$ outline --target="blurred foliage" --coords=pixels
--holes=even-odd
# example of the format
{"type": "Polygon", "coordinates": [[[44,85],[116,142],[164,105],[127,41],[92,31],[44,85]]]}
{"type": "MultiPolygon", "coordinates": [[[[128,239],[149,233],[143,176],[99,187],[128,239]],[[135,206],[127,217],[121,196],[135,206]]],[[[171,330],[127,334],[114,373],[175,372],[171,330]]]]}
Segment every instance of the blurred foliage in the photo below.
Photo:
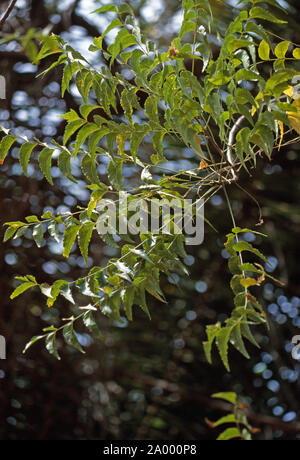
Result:
{"type": "MultiPolygon", "coordinates": [[[[271,272],[287,283],[286,288],[278,288],[269,283],[265,285],[263,302],[267,310],[271,327],[269,335],[262,329],[256,333],[256,339],[264,351],[251,348],[251,360],[247,361],[233,350],[231,374],[227,374],[216,356],[213,367],[207,364],[202,346],[206,324],[226,319],[224,312],[230,312],[232,298],[228,286],[230,278],[221,235],[228,233],[232,227],[223,195],[215,195],[206,208],[206,213],[213,222],[220,234],[207,227],[204,242],[201,247],[190,247],[186,262],[190,270],[190,278],[163,279],[163,290],[168,297],[167,306],[151,300],[152,322],[137,310],[133,324],[119,324],[103,319],[104,343],[95,343],[84,330],[82,337],[87,353],[82,355],[70,348],[61,349],[62,361],[58,362],[37,345],[25,356],[21,354],[24,344],[43,327],[53,324],[60,315],[55,306],[50,311],[40,304],[40,296],[30,292],[12,303],[9,299],[15,274],[33,273],[51,283],[59,276],[72,279],[80,277],[84,268],[84,261],[76,250],[67,264],[58,254],[57,245],[48,243],[37,249],[30,238],[14,240],[1,248],[1,301],[0,333],[7,338],[7,359],[0,364],[0,439],[216,439],[216,434],[203,419],[217,420],[229,407],[211,402],[210,393],[227,390],[248,396],[250,423],[262,429],[255,437],[263,439],[294,439],[300,435],[299,424],[288,425],[299,417],[299,363],[291,358],[291,340],[300,327],[299,246],[296,235],[299,228],[299,145],[284,147],[275,154],[271,164],[261,157],[253,177],[243,176],[239,183],[261,203],[265,223],[261,229],[271,237],[264,239],[248,235],[263,252],[270,255],[271,272]]],[[[65,103],[60,100],[59,87],[62,75],[60,69],[42,78],[35,78],[43,69],[30,65],[30,45],[24,43],[24,37],[29,37],[31,29],[51,31],[73,41],[74,47],[83,46],[89,37],[100,35],[106,25],[85,15],[89,3],[91,12],[100,2],[53,2],[19,0],[16,9],[3,29],[0,47],[1,73],[7,80],[7,99],[0,102],[0,120],[20,134],[47,139],[60,136],[65,125],[57,122],[57,115],[69,108],[77,109],[79,100],[77,93],[65,94],[65,103]],[[7,44],[8,37],[17,33],[20,38],[7,44]]],[[[72,186],[55,170],[57,176],[55,188],[48,185],[37,168],[29,165],[29,178],[25,178],[19,165],[11,157],[1,169],[0,182],[1,191],[0,206],[1,222],[24,219],[26,215],[41,214],[47,209],[59,208],[66,211],[88,203],[83,182],[72,186]]],[[[145,29],[167,49],[176,31],[180,7],[175,1],[154,2],[132,1],[145,29]]],[[[260,217],[254,200],[239,188],[232,187],[230,194],[238,221],[246,227],[254,227],[260,217]]],[[[273,31],[299,44],[299,6],[296,1],[289,1],[289,26],[277,24],[273,31]]],[[[171,149],[167,158],[176,166],[187,170],[197,166],[187,151],[171,149]]],[[[115,254],[113,250],[96,242],[91,246],[92,262],[102,263],[115,254]]],[[[230,2],[211,2],[221,24],[229,21],[232,10],[230,2]]],[[[217,53],[219,43],[212,38],[217,53]]]]}

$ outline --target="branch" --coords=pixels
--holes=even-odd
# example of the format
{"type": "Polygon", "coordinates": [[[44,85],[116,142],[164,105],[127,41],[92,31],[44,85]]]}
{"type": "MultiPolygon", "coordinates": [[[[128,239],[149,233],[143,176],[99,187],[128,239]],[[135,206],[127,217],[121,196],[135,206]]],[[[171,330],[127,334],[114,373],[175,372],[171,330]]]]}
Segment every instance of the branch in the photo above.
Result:
{"type": "Polygon", "coordinates": [[[18,0],[12,0],[9,5],[7,9],[4,14],[0,20],[0,31],[2,27],[12,11],[17,1],[18,0]]]}
{"type": "MultiPolygon", "coordinates": [[[[230,131],[228,139],[228,145],[226,155],[228,163],[233,166],[234,164],[232,156],[232,150],[234,143],[234,138],[237,131],[239,127],[244,120],[246,116],[241,116],[235,123],[230,131]]],[[[231,169],[233,180],[237,180],[237,176],[236,173],[233,168],[231,169]]]]}
{"type": "MultiPolygon", "coordinates": [[[[233,148],[235,135],[238,130],[238,129],[242,123],[246,118],[243,114],[235,123],[229,133],[227,150],[226,153],[227,161],[231,164],[229,165],[234,166],[234,162],[232,156],[232,150],[233,148]]],[[[232,172],[233,180],[237,180],[237,176],[235,171],[232,167],[231,172],[232,172]]],[[[281,100],[282,99],[286,97],[285,95],[281,95],[278,99],[281,100]]],[[[274,98],[269,101],[274,103],[277,99],[275,98],[274,98]]],[[[263,103],[263,107],[264,106],[268,105],[265,103],[263,103]]]]}
{"type": "MultiPolygon", "coordinates": [[[[140,374],[133,374],[127,371],[128,372],[123,372],[122,376],[126,382],[126,380],[136,385],[145,385],[151,387],[159,387],[166,393],[171,393],[175,392],[179,395],[181,403],[184,402],[206,407],[226,413],[232,412],[232,405],[228,403],[210,398],[196,393],[181,391],[178,385],[165,380],[161,380],[140,374]]],[[[262,414],[257,414],[250,411],[247,415],[248,420],[256,425],[267,426],[275,430],[280,430],[291,433],[300,433],[300,422],[285,422],[275,417],[262,414]]]]}

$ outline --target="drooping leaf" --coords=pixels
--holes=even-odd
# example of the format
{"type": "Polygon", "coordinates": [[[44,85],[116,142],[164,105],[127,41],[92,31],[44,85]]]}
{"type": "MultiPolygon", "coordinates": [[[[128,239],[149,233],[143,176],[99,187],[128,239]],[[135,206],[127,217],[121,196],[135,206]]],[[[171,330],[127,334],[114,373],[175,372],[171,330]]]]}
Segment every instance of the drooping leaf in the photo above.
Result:
{"type": "Polygon", "coordinates": [[[46,338],[45,343],[47,351],[57,359],[59,360],[61,359],[59,355],[57,350],[56,339],[56,332],[51,332],[53,333],[48,334],[46,338]]]}
{"type": "Polygon", "coordinates": [[[41,247],[43,239],[43,234],[44,236],[42,225],[40,224],[34,225],[32,235],[35,242],[38,247],[41,247]]]}
{"type": "Polygon", "coordinates": [[[38,335],[40,336],[35,336],[31,338],[31,339],[26,345],[24,348],[22,353],[25,354],[27,351],[33,344],[42,339],[46,336],[44,335],[38,335]]]}
{"type": "Polygon", "coordinates": [[[232,331],[232,327],[223,327],[217,335],[216,339],[216,343],[223,363],[228,372],[230,371],[228,359],[228,349],[230,336],[232,331]]]}
{"type": "Polygon", "coordinates": [[[54,152],[54,150],[47,147],[43,149],[39,155],[38,159],[39,165],[45,177],[50,184],[53,185],[53,182],[51,174],[52,156],[54,152]]]}
{"type": "Polygon", "coordinates": [[[88,264],[88,249],[90,242],[91,238],[95,225],[93,222],[91,222],[80,227],[78,238],[78,242],[79,246],[82,256],[84,259],[86,264],[88,264]]]}
{"type": "Polygon", "coordinates": [[[93,316],[93,312],[89,311],[88,312],[84,314],[83,319],[84,324],[95,337],[101,340],[103,340],[103,337],[93,316]]]}
{"type": "Polygon", "coordinates": [[[30,160],[30,157],[33,150],[36,146],[37,144],[27,142],[23,144],[22,145],[19,151],[19,158],[20,164],[22,168],[25,175],[27,176],[28,172],[27,172],[29,160],[30,160]]]}
{"type": "Polygon", "coordinates": [[[17,139],[17,137],[9,135],[3,137],[0,143],[0,165],[2,165],[10,149],[14,143],[17,139]]]}
{"type": "Polygon", "coordinates": [[[73,321],[71,321],[65,325],[63,329],[63,335],[67,343],[68,343],[82,353],[86,353],[85,352],[82,348],[78,340],[74,331],[73,321]]]}
{"type": "Polygon", "coordinates": [[[65,230],[63,238],[63,248],[64,246],[63,256],[67,258],[69,255],[72,247],[75,241],[80,228],[80,226],[76,225],[71,225],[65,230]]]}
{"type": "Polygon", "coordinates": [[[58,159],[58,167],[65,177],[72,181],[72,182],[77,183],[76,179],[72,176],[71,163],[71,157],[69,153],[65,151],[62,151],[59,156],[58,159]]]}

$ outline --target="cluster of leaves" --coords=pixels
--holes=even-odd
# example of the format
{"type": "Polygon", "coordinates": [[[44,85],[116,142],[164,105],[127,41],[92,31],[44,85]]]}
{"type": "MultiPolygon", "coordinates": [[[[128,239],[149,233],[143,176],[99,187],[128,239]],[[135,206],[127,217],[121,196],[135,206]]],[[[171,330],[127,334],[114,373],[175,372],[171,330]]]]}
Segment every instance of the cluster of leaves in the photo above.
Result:
{"type": "MultiPolygon", "coordinates": [[[[29,289],[38,286],[47,299],[47,307],[52,307],[60,294],[73,305],[75,304],[73,293],[73,285],[81,295],[88,297],[91,303],[86,306],[78,307],[85,312],[74,318],[67,319],[68,323],[64,326],[59,328],[52,327],[45,330],[46,334],[41,336],[35,337],[25,346],[25,351],[39,339],[45,338],[48,351],[58,357],[55,345],[56,333],[61,330],[72,330],[73,339],[66,341],[82,351],[73,329],[73,322],[82,319],[85,325],[90,324],[90,329],[96,337],[100,337],[93,315],[93,311],[100,311],[115,321],[121,322],[121,314],[125,314],[129,321],[133,319],[132,309],[134,305],[138,306],[150,317],[146,299],[146,292],[165,303],[164,295],[160,288],[160,272],[164,273],[170,277],[176,270],[187,275],[188,273],[185,266],[180,259],[186,256],[183,235],[153,235],[149,233],[140,235],[142,243],[137,246],[128,243],[122,246],[120,259],[111,259],[106,267],[92,267],[86,277],[80,278],[74,282],[68,282],[64,280],[56,280],[51,287],[47,282],[39,284],[33,276],[15,277],[22,282],[11,295],[12,300],[29,289]],[[47,345],[49,340],[52,345],[47,345]]],[[[87,262],[88,247],[93,230],[98,227],[96,222],[87,221],[87,211],[82,211],[78,219],[71,215],[55,217],[48,211],[42,217],[44,221],[39,221],[36,216],[29,216],[26,223],[18,222],[9,222],[4,239],[21,237],[27,231],[32,231],[32,236],[38,247],[42,244],[44,234],[43,225],[48,227],[48,232],[56,241],[60,242],[59,224],[65,226],[63,237],[64,256],[68,257],[76,238],[83,257],[87,262]]],[[[112,235],[100,233],[101,238],[113,247],[118,247],[112,235]]],[[[97,214],[93,213],[96,221],[97,214]]]]}
{"type": "Polygon", "coordinates": [[[215,340],[221,358],[227,370],[229,371],[228,352],[229,344],[231,344],[244,356],[249,359],[250,357],[245,347],[244,339],[246,339],[259,348],[259,346],[250,329],[250,325],[266,324],[266,317],[263,308],[253,294],[249,292],[250,287],[261,286],[267,277],[276,283],[283,284],[267,273],[262,265],[257,263],[244,262],[244,253],[252,253],[268,265],[268,261],[263,254],[250,243],[246,241],[239,241],[239,235],[251,231],[247,229],[233,228],[232,233],[227,235],[227,239],[225,246],[228,256],[228,266],[232,276],[230,285],[234,295],[234,308],[230,317],[226,320],[224,326],[219,322],[214,325],[207,326],[207,340],[204,344],[204,348],[208,362],[212,362],[212,346],[215,340]]]}
{"type": "Polygon", "coordinates": [[[206,419],[207,425],[212,428],[216,428],[220,426],[229,424],[233,424],[233,426],[227,428],[222,432],[220,434],[217,439],[221,441],[230,440],[239,438],[245,440],[251,440],[253,435],[261,430],[252,427],[249,423],[247,419],[247,415],[248,405],[241,401],[239,399],[236,393],[232,392],[222,392],[220,393],[216,393],[212,395],[212,398],[219,399],[228,402],[232,405],[232,413],[222,417],[215,422],[211,422],[210,420],[206,419]]]}
{"type": "MultiPolygon", "coordinates": [[[[50,145],[35,139],[18,138],[5,129],[0,145],[0,161],[1,165],[16,142],[20,143],[19,160],[25,174],[32,154],[37,148],[39,166],[48,182],[53,185],[51,169],[55,156],[61,173],[71,181],[76,181],[72,174],[71,161],[79,162],[91,193],[89,205],[76,213],[64,216],[47,213],[40,218],[30,215],[25,222],[9,222],[4,239],[22,237],[29,227],[38,246],[42,244],[45,228],[58,241],[60,224],[65,227],[63,236],[64,256],[68,257],[76,238],[83,257],[87,263],[89,244],[98,219],[97,204],[107,193],[115,193],[124,189],[122,169],[126,163],[141,169],[139,186],[128,193],[131,199],[137,196],[147,199],[153,197],[182,198],[182,191],[207,199],[227,184],[237,180],[239,169],[255,165],[257,156],[263,152],[270,158],[274,148],[281,146],[286,127],[299,130],[299,106],[290,81],[298,74],[293,65],[299,58],[299,49],[294,47],[291,58],[288,53],[293,44],[283,41],[274,46],[270,35],[258,21],[266,20],[281,24],[285,22],[258,5],[258,0],[250,0],[229,26],[224,36],[219,56],[214,59],[208,35],[214,23],[209,0],[183,0],[183,20],[178,37],[173,40],[168,50],[158,50],[156,44],[142,37],[138,23],[129,4],[107,5],[97,10],[94,14],[111,14],[115,16],[101,36],[94,38],[89,50],[101,54],[104,65],[98,70],[81,54],[58,36],[52,35],[42,38],[42,46],[34,61],[52,61],[44,73],[63,65],[62,97],[74,81],[83,101],[78,113],[72,109],[63,115],[66,124],[62,141],[52,140],[50,145]],[[191,171],[171,171],[160,164],[166,161],[164,150],[170,141],[190,149],[201,161],[198,169],[191,171]],[[263,76],[257,56],[273,64],[271,75],[263,76]],[[100,181],[98,167],[104,157],[107,161],[107,183],[100,181]],[[104,49],[103,44],[108,34],[116,28],[117,32],[114,42],[104,49]],[[197,78],[193,70],[196,59],[203,63],[201,77],[197,78]],[[156,182],[149,171],[166,170],[165,176],[156,182]],[[150,156],[146,161],[141,154],[141,143],[149,145],[150,156]],[[127,69],[132,77],[128,79],[117,69],[127,69]],[[192,70],[187,70],[186,59],[192,61],[192,70]]],[[[46,344],[49,351],[57,356],[55,341],[57,332],[62,329],[67,342],[79,348],[73,326],[74,321],[80,318],[92,332],[97,331],[92,314],[97,310],[117,321],[121,319],[120,312],[123,308],[128,319],[132,319],[132,305],[138,305],[149,315],[146,299],[146,292],[165,302],[159,283],[161,272],[171,276],[176,269],[186,274],[186,269],[180,260],[185,255],[182,236],[141,234],[139,243],[134,245],[129,235],[120,234],[121,257],[110,261],[107,267],[92,267],[87,276],[71,283],[59,279],[51,286],[39,284],[29,276],[22,278],[23,283],[12,293],[13,297],[38,284],[48,299],[48,306],[52,306],[60,293],[74,303],[70,286],[74,285],[93,300],[80,315],[67,320],[67,325],[45,331],[46,344]]],[[[266,259],[248,243],[236,239],[241,230],[235,228],[226,244],[233,276],[231,286],[235,295],[235,309],[223,328],[220,324],[209,327],[205,350],[209,361],[212,342],[216,340],[223,362],[228,370],[228,341],[247,357],[243,336],[255,343],[248,324],[266,322],[261,306],[248,290],[252,285],[259,285],[266,274],[261,266],[243,263],[241,257],[246,250],[266,259]],[[258,275],[257,279],[248,276],[248,271],[258,275]]],[[[111,235],[101,236],[105,243],[115,247],[117,242],[111,235]]],[[[274,0],[268,0],[273,5],[278,6],[274,0]]]]}

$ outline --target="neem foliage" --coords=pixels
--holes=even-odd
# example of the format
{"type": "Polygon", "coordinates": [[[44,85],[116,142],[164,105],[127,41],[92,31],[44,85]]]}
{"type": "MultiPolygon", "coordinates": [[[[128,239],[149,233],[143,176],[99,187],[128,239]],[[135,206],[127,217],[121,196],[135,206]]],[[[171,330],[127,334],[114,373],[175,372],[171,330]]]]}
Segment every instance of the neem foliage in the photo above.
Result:
{"type": "MultiPolygon", "coordinates": [[[[12,146],[19,143],[19,161],[26,176],[29,160],[36,154],[40,168],[48,182],[52,185],[51,168],[55,161],[63,175],[71,181],[77,181],[72,175],[71,160],[79,162],[90,193],[89,205],[72,213],[54,215],[49,211],[39,217],[29,215],[24,222],[8,222],[4,239],[21,238],[29,228],[38,247],[42,244],[46,231],[58,242],[61,238],[60,230],[63,225],[63,254],[67,259],[76,240],[86,263],[91,238],[96,231],[96,222],[100,217],[96,206],[103,198],[124,190],[122,167],[131,165],[140,171],[140,185],[133,190],[127,190],[129,201],[138,197],[148,200],[154,197],[183,199],[186,193],[192,192],[196,203],[201,197],[206,201],[220,190],[224,189],[234,227],[225,244],[229,259],[229,269],[232,274],[231,288],[234,294],[233,310],[224,325],[219,323],[207,327],[207,341],[203,344],[207,358],[211,362],[211,348],[215,341],[224,365],[229,371],[228,348],[230,343],[248,358],[244,338],[257,345],[249,325],[266,323],[266,317],[260,304],[250,291],[252,286],[260,286],[268,275],[261,263],[267,263],[266,257],[240,236],[247,231],[236,226],[227,191],[230,185],[238,181],[241,169],[255,168],[257,156],[264,153],[270,160],[273,150],[282,146],[286,134],[294,130],[300,133],[299,102],[293,86],[297,81],[296,61],[300,59],[300,50],[291,43],[274,38],[261,23],[286,23],[253,0],[244,3],[222,38],[222,46],[217,59],[212,54],[209,33],[214,27],[214,17],[208,0],[183,0],[183,21],[179,34],[170,45],[169,50],[160,50],[154,43],[143,36],[129,4],[106,5],[93,13],[113,15],[110,24],[101,36],[94,38],[89,50],[102,56],[103,67],[97,69],[59,36],[40,37],[42,48],[31,56],[34,64],[51,57],[51,65],[44,73],[63,65],[62,96],[69,91],[71,82],[75,83],[83,101],[78,113],[72,109],[63,115],[66,124],[62,144],[53,139],[48,145],[38,140],[21,138],[2,128],[3,136],[0,145],[0,159],[1,165],[12,146]],[[166,161],[164,150],[171,141],[192,150],[199,159],[199,167],[190,171],[173,171],[160,165],[166,161]],[[103,155],[107,158],[107,183],[101,182],[97,168],[103,155]],[[114,42],[104,47],[106,35],[115,28],[117,32],[114,42]],[[194,70],[196,59],[203,63],[201,77],[196,76],[194,70]],[[159,168],[166,173],[156,181],[150,172],[159,168]],[[262,70],[266,62],[272,71],[266,76],[262,70]],[[140,153],[145,145],[150,153],[147,158],[140,153]],[[128,69],[132,77],[127,80],[121,69],[128,69]],[[185,64],[192,61],[191,71],[185,64]],[[251,263],[244,258],[250,253],[251,263]]],[[[130,235],[119,234],[119,243],[109,234],[99,234],[106,244],[120,248],[120,257],[111,259],[106,267],[92,267],[86,276],[71,282],[57,279],[52,286],[39,282],[31,275],[16,277],[21,283],[11,295],[12,299],[33,287],[38,287],[47,298],[47,306],[52,307],[60,294],[69,301],[73,315],[58,328],[52,326],[26,344],[25,351],[36,341],[44,339],[49,352],[58,358],[56,336],[61,330],[66,342],[83,351],[74,331],[74,322],[82,321],[94,337],[102,338],[94,316],[100,312],[118,322],[122,311],[131,321],[133,305],[139,306],[148,316],[147,296],[151,295],[163,302],[166,298],[160,287],[160,274],[170,275],[175,271],[188,274],[182,259],[186,256],[183,235],[145,233],[132,240],[130,235]],[[89,299],[86,306],[78,307],[73,297],[77,290],[89,299]]],[[[274,0],[268,0],[269,5],[278,6],[274,0]]]]}

